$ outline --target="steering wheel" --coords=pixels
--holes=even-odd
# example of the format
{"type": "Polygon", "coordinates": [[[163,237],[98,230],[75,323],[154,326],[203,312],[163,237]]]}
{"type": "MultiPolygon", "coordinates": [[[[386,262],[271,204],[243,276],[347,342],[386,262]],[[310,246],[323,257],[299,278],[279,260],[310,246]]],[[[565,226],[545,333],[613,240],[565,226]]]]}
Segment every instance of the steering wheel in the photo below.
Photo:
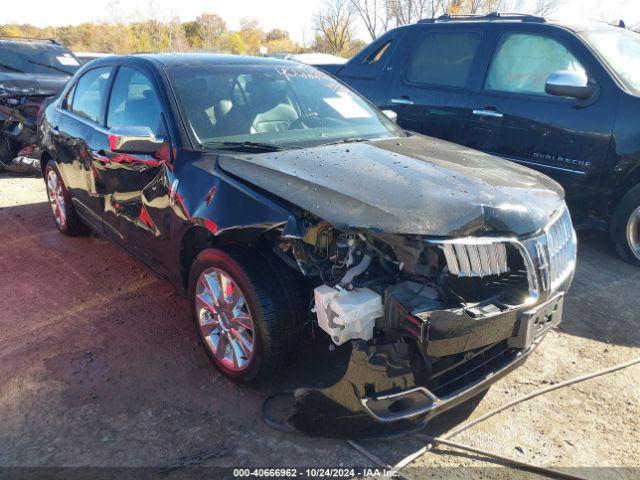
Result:
{"type": "Polygon", "coordinates": [[[309,114],[305,114],[307,115],[300,115],[295,121],[290,124],[289,130],[303,129],[307,129],[309,128],[304,121],[309,119],[310,118],[314,118],[309,114]]]}
{"type": "Polygon", "coordinates": [[[290,126],[288,130],[294,130],[299,128],[306,129],[317,127],[325,127],[329,128],[336,127],[340,127],[346,125],[347,121],[342,121],[338,119],[329,117],[321,117],[315,112],[299,116],[290,126]],[[305,123],[311,121],[312,125],[305,123]]]}

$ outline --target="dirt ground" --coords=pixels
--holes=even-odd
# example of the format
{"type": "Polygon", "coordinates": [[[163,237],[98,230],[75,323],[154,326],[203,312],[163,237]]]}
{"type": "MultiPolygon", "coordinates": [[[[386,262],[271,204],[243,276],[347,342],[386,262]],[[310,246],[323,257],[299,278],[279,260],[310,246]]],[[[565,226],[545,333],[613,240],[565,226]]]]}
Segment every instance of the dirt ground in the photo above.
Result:
{"type": "MultiPolygon", "coordinates": [[[[96,237],[67,238],[58,233],[51,218],[42,179],[0,174],[0,466],[167,466],[192,455],[218,451],[204,464],[223,466],[312,466],[373,465],[342,441],[303,437],[271,430],[262,422],[260,407],[265,391],[234,385],[216,373],[197,340],[185,300],[108,242],[96,237]]],[[[537,398],[499,415],[456,438],[460,442],[524,461],[551,467],[573,467],[587,478],[638,478],[640,463],[640,366],[634,367],[537,398]],[[627,467],[623,469],[592,468],[588,467],[627,467]]],[[[472,416],[477,416],[513,398],[544,386],[628,360],[640,355],[640,270],[620,262],[609,251],[604,234],[580,234],[579,268],[566,304],[564,321],[559,330],[551,332],[525,365],[494,385],[472,416]]],[[[465,466],[469,469],[431,469],[436,478],[512,478],[514,471],[483,461],[478,457],[442,448],[419,459],[414,465],[421,468],[465,466]]],[[[415,435],[396,440],[362,442],[387,463],[395,463],[422,445],[415,435]]],[[[407,469],[414,478],[422,478],[426,470],[407,469]]]]}

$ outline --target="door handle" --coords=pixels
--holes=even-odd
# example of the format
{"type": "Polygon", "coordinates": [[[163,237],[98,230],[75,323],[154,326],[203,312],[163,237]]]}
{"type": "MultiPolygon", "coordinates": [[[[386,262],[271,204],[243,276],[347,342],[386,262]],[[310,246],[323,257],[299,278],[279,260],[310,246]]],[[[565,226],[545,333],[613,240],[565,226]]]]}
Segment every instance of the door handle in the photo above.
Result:
{"type": "Polygon", "coordinates": [[[473,111],[473,115],[477,116],[495,118],[503,118],[503,114],[494,110],[484,109],[474,109],[473,111]]]}
{"type": "Polygon", "coordinates": [[[413,101],[408,98],[404,98],[400,97],[402,98],[393,98],[389,101],[393,104],[400,105],[413,105],[415,101],[413,101]]]}

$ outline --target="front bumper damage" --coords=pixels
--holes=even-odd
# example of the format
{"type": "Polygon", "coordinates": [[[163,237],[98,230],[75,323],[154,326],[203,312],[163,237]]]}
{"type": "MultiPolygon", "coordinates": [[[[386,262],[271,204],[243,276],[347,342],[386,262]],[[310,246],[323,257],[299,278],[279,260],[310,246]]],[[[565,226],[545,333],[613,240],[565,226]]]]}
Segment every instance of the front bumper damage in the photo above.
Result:
{"type": "Polygon", "coordinates": [[[11,154],[11,158],[0,160],[6,162],[7,169],[20,173],[40,173],[40,165],[38,145],[38,131],[37,118],[41,107],[49,96],[45,95],[37,95],[14,98],[6,95],[0,97],[0,134],[2,134],[3,140],[8,142],[8,150],[11,154]],[[18,103],[7,103],[12,100],[18,103]]]}
{"type": "MultiPolygon", "coordinates": [[[[295,393],[295,410],[289,421],[298,430],[313,435],[363,437],[396,432],[420,427],[439,415],[477,396],[498,380],[521,365],[535,349],[548,331],[559,324],[562,317],[563,293],[557,293],[533,308],[522,307],[518,310],[477,320],[473,327],[467,326],[454,341],[438,346],[438,356],[426,356],[402,341],[372,345],[359,341],[343,347],[352,349],[345,360],[347,365],[341,380],[322,388],[298,389],[295,393]],[[472,349],[467,346],[479,339],[492,342],[472,349]]],[[[456,336],[452,330],[450,339],[456,336]]]]}

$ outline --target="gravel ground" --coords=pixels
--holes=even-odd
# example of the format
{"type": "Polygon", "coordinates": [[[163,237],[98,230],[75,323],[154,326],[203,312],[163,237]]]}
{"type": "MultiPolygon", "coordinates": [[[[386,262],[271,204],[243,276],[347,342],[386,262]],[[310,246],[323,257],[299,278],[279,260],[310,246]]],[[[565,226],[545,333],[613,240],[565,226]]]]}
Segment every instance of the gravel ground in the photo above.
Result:
{"type": "MultiPolygon", "coordinates": [[[[2,174],[0,178],[0,457],[0,466],[164,466],[193,455],[209,452],[220,454],[204,463],[215,466],[372,465],[342,441],[304,437],[272,431],[262,421],[259,410],[265,391],[233,385],[214,370],[197,340],[185,300],[108,242],[96,237],[65,238],[57,232],[50,216],[42,180],[2,174]]],[[[537,398],[499,415],[456,438],[460,442],[524,461],[551,467],[571,467],[588,478],[639,478],[640,455],[637,443],[640,430],[640,365],[622,371],[537,398]]],[[[551,332],[525,365],[494,385],[472,416],[477,416],[509,400],[546,385],[632,359],[640,354],[640,270],[620,262],[610,253],[603,233],[581,233],[578,272],[565,306],[565,319],[558,331],[551,332]]],[[[469,455],[442,448],[419,459],[408,473],[421,478],[428,467],[466,467],[429,470],[437,478],[513,478],[514,471],[469,455]]],[[[394,463],[421,446],[420,438],[411,436],[396,440],[362,442],[368,448],[388,463],[394,463]]]]}

